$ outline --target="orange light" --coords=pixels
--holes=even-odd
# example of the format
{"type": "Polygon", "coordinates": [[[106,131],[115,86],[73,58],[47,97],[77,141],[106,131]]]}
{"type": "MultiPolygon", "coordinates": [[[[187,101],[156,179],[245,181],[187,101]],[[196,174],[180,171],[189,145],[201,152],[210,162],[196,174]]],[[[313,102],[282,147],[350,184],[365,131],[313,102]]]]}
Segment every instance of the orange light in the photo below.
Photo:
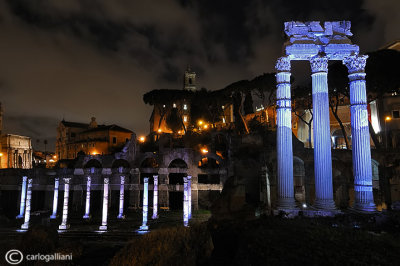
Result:
{"type": "Polygon", "coordinates": [[[158,129],[157,132],[160,133],[163,131],[160,129],[158,129]]]}
{"type": "Polygon", "coordinates": [[[145,143],[145,137],[143,136],[142,135],[139,139],[139,141],[143,143],[144,141],[145,143]]]}
{"type": "Polygon", "coordinates": [[[54,154],[53,159],[56,159],[58,157],[55,155],[54,154]]]}
{"type": "Polygon", "coordinates": [[[181,131],[179,129],[178,134],[181,134],[181,131]]]}
{"type": "Polygon", "coordinates": [[[0,153],[0,157],[4,156],[3,155],[3,153],[0,153]]]}
{"type": "Polygon", "coordinates": [[[208,129],[208,125],[207,124],[203,126],[204,129],[208,129]]]}
{"type": "Polygon", "coordinates": [[[386,116],[385,119],[386,121],[390,121],[391,119],[391,117],[390,116],[386,116]]]}
{"type": "Polygon", "coordinates": [[[202,120],[199,120],[198,123],[200,126],[204,123],[203,122],[202,120]]]}
{"type": "Polygon", "coordinates": [[[208,153],[208,149],[207,148],[203,148],[202,147],[201,152],[204,154],[208,153]]]}
{"type": "Polygon", "coordinates": [[[94,151],[90,154],[95,155],[99,154],[95,151],[94,151]]]}

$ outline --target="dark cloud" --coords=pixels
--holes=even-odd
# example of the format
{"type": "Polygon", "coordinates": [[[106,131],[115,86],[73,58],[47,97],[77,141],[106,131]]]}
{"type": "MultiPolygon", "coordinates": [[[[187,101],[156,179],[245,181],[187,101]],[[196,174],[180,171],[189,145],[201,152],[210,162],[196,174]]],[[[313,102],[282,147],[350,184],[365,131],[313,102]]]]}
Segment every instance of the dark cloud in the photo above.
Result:
{"type": "MultiPolygon", "coordinates": [[[[230,0],[211,1],[167,0],[140,1],[120,0],[75,0],[63,1],[41,0],[2,0],[0,4],[0,80],[1,100],[6,107],[6,115],[22,121],[24,117],[34,117],[38,120],[49,121],[45,117],[58,121],[63,119],[85,122],[92,116],[96,116],[100,123],[116,123],[140,133],[147,133],[151,108],[142,102],[142,95],[149,90],[161,88],[181,88],[183,70],[189,65],[198,73],[199,86],[217,90],[236,80],[249,79],[266,72],[272,72],[275,61],[282,53],[283,36],[283,22],[290,20],[352,20],[353,41],[358,44],[364,52],[374,50],[399,37],[399,1],[391,0],[376,1],[370,0],[303,1],[257,0],[248,1],[230,0]]],[[[34,128],[40,123],[10,123],[6,129],[18,131],[26,127],[24,135],[55,137],[55,126],[46,122],[46,126],[34,128]]]]}

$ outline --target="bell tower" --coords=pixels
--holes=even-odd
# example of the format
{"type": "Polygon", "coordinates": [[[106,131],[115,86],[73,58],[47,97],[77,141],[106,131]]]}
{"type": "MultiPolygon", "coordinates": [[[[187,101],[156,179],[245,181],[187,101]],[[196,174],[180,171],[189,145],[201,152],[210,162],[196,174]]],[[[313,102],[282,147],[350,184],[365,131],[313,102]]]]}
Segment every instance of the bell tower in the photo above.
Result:
{"type": "Polygon", "coordinates": [[[192,71],[191,70],[190,66],[188,66],[186,71],[184,73],[184,90],[195,91],[196,89],[196,73],[192,71]]]}

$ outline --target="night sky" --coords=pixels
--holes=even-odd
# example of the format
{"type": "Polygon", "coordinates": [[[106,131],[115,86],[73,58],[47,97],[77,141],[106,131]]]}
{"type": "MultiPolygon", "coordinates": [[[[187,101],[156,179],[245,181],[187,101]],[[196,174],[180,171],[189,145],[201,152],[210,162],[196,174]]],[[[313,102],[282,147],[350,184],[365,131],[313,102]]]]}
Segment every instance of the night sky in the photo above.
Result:
{"type": "Polygon", "coordinates": [[[48,150],[54,148],[57,123],[64,118],[68,121],[89,122],[92,115],[97,118],[98,123],[117,124],[141,134],[148,134],[151,108],[143,103],[142,97],[145,92],[159,88],[182,89],[182,74],[189,63],[198,75],[198,86],[213,90],[222,88],[236,80],[251,79],[266,72],[272,72],[276,58],[281,56],[284,39],[282,22],[292,20],[311,21],[350,20],[352,24],[353,40],[365,52],[376,50],[400,37],[400,0],[345,0],[327,1],[295,0],[250,1],[222,0],[183,1],[173,0],[141,1],[125,0],[25,0],[0,1],[0,100],[5,108],[4,130],[8,133],[20,134],[32,137],[34,146],[44,150],[43,144],[37,146],[36,139],[49,140],[48,150]]]}

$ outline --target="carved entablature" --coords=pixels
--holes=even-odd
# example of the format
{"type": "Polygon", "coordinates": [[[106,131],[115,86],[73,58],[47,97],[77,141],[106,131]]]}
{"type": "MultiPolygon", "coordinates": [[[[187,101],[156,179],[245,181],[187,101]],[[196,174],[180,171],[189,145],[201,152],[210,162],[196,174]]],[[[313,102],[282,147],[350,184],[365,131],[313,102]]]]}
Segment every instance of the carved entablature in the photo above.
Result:
{"type": "Polygon", "coordinates": [[[343,60],[343,58],[353,55],[357,55],[359,52],[359,47],[351,43],[349,36],[353,36],[350,30],[351,26],[351,21],[339,21],[325,22],[323,28],[319,21],[302,22],[296,21],[292,21],[290,22],[285,22],[285,32],[289,39],[285,44],[286,55],[292,60],[310,60],[310,58],[320,54],[324,54],[331,60],[343,60]]]}
{"type": "Polygon", "coordinates": [[[328,58],[326,57],[321,57],[317,56],[310,59],[310,61],[311,69],[312,73],[323,72],[327,72],[328,70],[328,58]]]}
{"type": "Polygon", "coordinates": [[[277,71],[284,72],[282,71],[290,72],[291,68],[291,66],[290,59],[288,57],[279,57],[277,61],[275,67],[277,71]]]}
{"type": "Polygon", "coordinates": [[[356,73],[363,72],[365,71],[366,61],[368,57],[367,55],[362,55],[360,56],[350,56],[343,59],[343,64],[346,65],[349,71],[349,73],[356,73]]]}

